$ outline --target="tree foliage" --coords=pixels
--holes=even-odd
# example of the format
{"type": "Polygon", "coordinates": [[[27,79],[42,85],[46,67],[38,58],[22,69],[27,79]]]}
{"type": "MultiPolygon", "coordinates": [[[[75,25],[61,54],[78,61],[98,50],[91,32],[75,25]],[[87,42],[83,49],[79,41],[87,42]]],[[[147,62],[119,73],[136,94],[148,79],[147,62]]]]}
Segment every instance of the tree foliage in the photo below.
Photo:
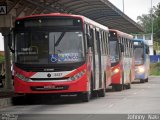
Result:
{"type": "Polygon", "coordinates": [[[5,58],[4,56],[0,55],[0,63],[4,62],[5,58]]]}
{"type": "Polygon", "coordinates": [[[144,28],[146,34],[147,33],[151,33],[152,31],[152,20],[153,22],[153,26],[154,38],[159,39],[160,41],[160,3],[157,4],[159,5],[152,7],[154,8],[150,10],[148,14],[142,14],[142,16],[139,16],[137,17],[138,23],[139,24],[144,28]]]}

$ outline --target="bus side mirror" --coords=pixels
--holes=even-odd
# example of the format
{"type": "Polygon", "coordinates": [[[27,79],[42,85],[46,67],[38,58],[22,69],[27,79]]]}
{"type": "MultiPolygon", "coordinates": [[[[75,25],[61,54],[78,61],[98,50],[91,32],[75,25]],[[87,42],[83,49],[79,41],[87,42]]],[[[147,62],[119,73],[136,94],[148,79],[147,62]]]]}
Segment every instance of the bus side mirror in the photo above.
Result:
{"type": "Polygon", "coordinates": [[[88,47],[92,47],[93,46],[92,41],[92,39],[90,35],[88,34],[86,34],[87,39],[87,43],[88,47]]]}
{"type": "Polygon", "coordinates": [[[14,53],[15,51],[13,48],[13,36],[14,30],[13,27],[8,36],[8,46],[11,52],[14,53]]]}
{"type": "Polygon", "coordinates": [[[121,52],[124,52],[124,45],[120,43],[119,44],[121,52]]]}

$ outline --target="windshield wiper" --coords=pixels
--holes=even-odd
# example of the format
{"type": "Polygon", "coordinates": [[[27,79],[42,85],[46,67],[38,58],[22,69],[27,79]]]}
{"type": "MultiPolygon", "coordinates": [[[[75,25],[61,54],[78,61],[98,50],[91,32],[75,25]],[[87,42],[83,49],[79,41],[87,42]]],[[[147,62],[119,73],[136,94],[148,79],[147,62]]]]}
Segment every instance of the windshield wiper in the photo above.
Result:
{"type": "Polygon", "coordinates": [[[62,33],[54,45],[55,47],[59,45],[60,42],[64,36],[66,32],[62,32],[62,33]]]}

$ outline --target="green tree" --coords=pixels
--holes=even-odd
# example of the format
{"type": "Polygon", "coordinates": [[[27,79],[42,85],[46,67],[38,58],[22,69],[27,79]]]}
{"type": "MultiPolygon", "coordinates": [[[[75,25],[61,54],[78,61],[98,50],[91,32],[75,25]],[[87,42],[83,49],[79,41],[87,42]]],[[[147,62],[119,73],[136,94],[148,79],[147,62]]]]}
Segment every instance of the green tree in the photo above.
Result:
{"type": "Polygon", "coordinates": [[[138,16],[137,18],[138,22],[136,23],[140,24],[144,29],[146,34],[147,33],[151,33],[152,29],[152,19],[153,21],[153,25],[154,39],[158,40],[160,43],[160,3],[158,3],[158,5],[153,7],[153,9],[148,12],[150,13],[146,14],[142,14],[142,16],[138,16]],[[152,16],[151,14],[152,12],[152,16]]]}
{"type": "Polygon", "coordinates": [[[4,62],[5,58],[4,56],[0,55],[0,63],[3,62],[4,62]]]}

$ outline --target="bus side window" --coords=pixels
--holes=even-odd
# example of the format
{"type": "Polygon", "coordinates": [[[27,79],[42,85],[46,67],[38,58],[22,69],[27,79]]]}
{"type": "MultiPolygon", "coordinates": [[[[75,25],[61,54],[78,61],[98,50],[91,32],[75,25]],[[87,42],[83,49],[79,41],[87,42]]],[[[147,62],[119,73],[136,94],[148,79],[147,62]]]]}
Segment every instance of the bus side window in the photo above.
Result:
{"type": "Polygon", "coordinates": [[[125,37],[125,53],[127,58],[128,54],[127,51],[128,53],[127,46],[127,41],[125,37]]]}
{"type": "Polygon", "coordinates": [[[131,48],[132,58],[134,54],[133,42],[131,42],[132,50],[131,48]]]}
{"type": "Polygon", "coordinates": [[[105,32],[106,43],[107,47],[107,55],[110,55],[110,51],[109,40],[108,35],[109,37],[109,33],[107,33],[105,32]]]}
{"type": "Polygon", "coordinates": [[[122,39],[121,36],[119,41],[122,45],[122,39]]]}
{"type": "Polygon", "coordinates": [[[100,31],[100,42],[101,46],[100,44],[101,48],[101,54],[104,55],[104,51],[103,44],[104,46],[103,39],[104,39],[103,35],[103,31],[100,31]]]}
{"type": "Polygon", "coordinates": [[[96,44],[95,45],[97,49],[96,50],[97,53],[100,53],[101,49],[100,48],[100,32],[96,30],[96,44]]]}
{"type": "Polygon", "coordinates": [[[106,32],[103,32],[104,39],[103,43],[104,41],[104,51],[105,55],[108,55],[108,44],[107,39],[106,32]]]}
{"type": "Polygon", "coordinates": [[[105,40],[106,41],[105,33],[106,32],[102,31],[102,45],[103,49],[101,50],[103,50],[103,54],[106,55],[106,49],[105,48],[107,47],[106,44],[105,40]]]}
{"type": "MultiPolygon", "coordinates": [[[[122,46],[123,44],[123,38],[121,36],[119,41],[122,46]]],[[[121,48],[120,47],[120,49],[121,49],[121,48]]],[[[122,52],[122,51],[121,50],[121,52],[122,52]]]]}
{"type": "Polygon", "coordinates": [[[87,34],[90,35],[91,35],[90,28],[88,24],[85,24],[85,38],[86,50],[88,49],[89,45],[88,41],[89,42],[87,39],[87,34]]]}
{"type": "Polygon", "coordinates": [[[91,34],[93,42],[93,49],[95,53],[96,54],[97,54],[97,50],[96,39],[96,35],[95,31],[96,33],[95,28],[91,28],[91,34]]]}
{"type": "Polygon", "coordinates": [[[124,45],[122,36],[121,39],[121,44],[124,45]]]}
{"type": "Polygon", "coordinates": [[[130,57],[132,57],[132,50],[131,41],[131,39],[129,43],[130,49],[130,57]]]}
{"type": "Polygon", "coordinates": [[[131,50],[130,41],[132,40],[129,39],[128,43],[129,55],[129,59],[131,56],[131,50]]]}
{"type": "Polygon", "coordinates": [[[127,57],[131,56],[130,55],[129,52],[130,54],[129,45],[129,39],[125,39],[127,40],[127,57]]]}
{"type": "Polygon", "coordinates": [[[123,38],[124,51],[124,56],[126,56],[126,45],[125,38],[123,38]]]}
{"type": "Polygon", "coordinates": [[[126,44],[127,48],[126,46],[127,50],[127,57],[129,57],[129,48],[128,43],[128,39],[126,37],[126,44]]]}
{"type": "Polygon", "coordinates": [[[99,32],[99,36],[100,42],[99,40],[100,45],[100,49],[102,56],[104,54],[103,49],[103,38],[104,40],[103,35],[103,31],[101,31],[99,32]]]}
{"type": "Polygon", "coordinates": [[[85,42],[84,40],[85,44],[85,48],[88,52],[88,47],[87,34],[89,33],[88,26],[86,23],[84,28],[85,36],[85,42]]]}

